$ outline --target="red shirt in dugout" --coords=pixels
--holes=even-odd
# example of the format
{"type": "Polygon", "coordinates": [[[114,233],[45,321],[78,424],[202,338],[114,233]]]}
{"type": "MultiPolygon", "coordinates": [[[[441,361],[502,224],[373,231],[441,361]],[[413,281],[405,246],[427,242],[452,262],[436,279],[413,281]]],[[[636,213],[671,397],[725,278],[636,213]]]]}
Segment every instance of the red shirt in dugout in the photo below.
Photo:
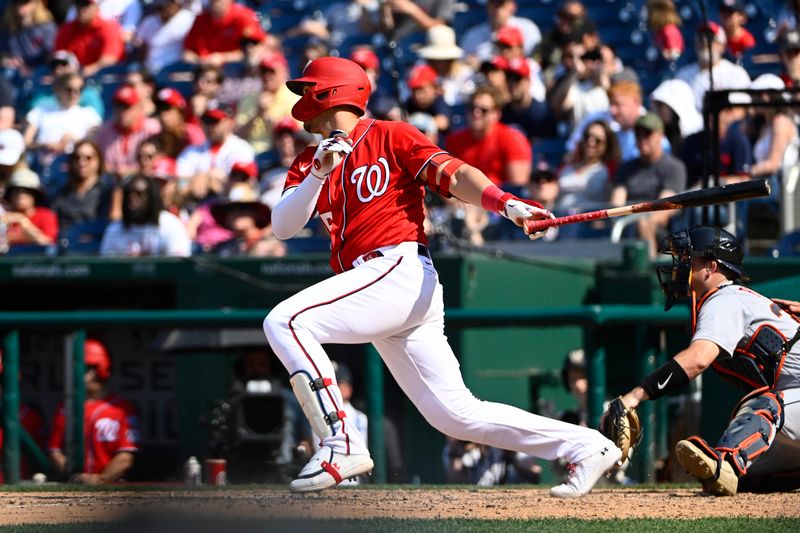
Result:
{"type": "Polygon", "coordinates": [[[516,129],[501,123],[497,123],[491,126],[487,135],[479,139],[475,138],[469,128],[463,129],[453,133],[447,137],[445,145],[450,153],[484,172],[495,185],[502,185],[506,180],[506,164],[517,161],[528,162],[532,160],[531,145],[525,136],[516,129]]]}
{"type": "Polygon", "coordinates": [[[219,19],[214,18],[209,10],[205,10],[197,17],[184,42],[184,48],[196,53],[201,57],[216,53],[235,51],[241,49],[241,40],[245,37],[263,40],[266,36],[258,21],[256,13],[241,4],[233,3],[225,16],[219,19]]]}
{"type": "MultiPolygon", "coordinates": [[[[423,205],[425,179],[422,173],[433,156],[447,153],[432,143],[421,133],[408,123],[361,119],[349,137],[353,142],[353,150],[332,173],[323,185],[316,207],[320,217],[330,232],[332,252],[330,265],[337,274],[350,269],[359,256],[381,247],[409,241],[428,244],[423,229],[424,214],[423,205]]],[[[284,190],[297,186],[305,179],[317,179],[308,175],[316,147],[307,147],[295,160],[288,171],[284,190]]]]}
{"type": "MultiPolygon", "coordinates": [[[[106,398],[99,400],[86,400],[84,406],[84,473],[101,474],[115,454],[122,451],[136,452],[139,448],[138,421],[135,409],[131,403],[111,393],[106,398]]],[[[48,444],[49,450],[63,450],[65,436],[66,422],[64,406],[60,405],[57,412],[48,444]]]]}
{"type": "Polygon", "coordinates": [[[94,64],[103,56],[113,56],[120,61],[124,56],[124,43],[121,36],[121,29],[118,23],[112,20],[103,19],[98,16],[90,25],[83,25],[76,20],[62,24],[57,34],[54,50],[67,50],[74,53],[79,62],[83,66],[94,64]]]}

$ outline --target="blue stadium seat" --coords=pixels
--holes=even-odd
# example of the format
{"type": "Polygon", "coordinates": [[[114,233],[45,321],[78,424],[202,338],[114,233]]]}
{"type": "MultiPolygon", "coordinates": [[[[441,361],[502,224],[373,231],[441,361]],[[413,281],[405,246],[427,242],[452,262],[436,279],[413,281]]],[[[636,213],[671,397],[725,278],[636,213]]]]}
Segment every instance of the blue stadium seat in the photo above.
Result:
{"type": "Polygon", "coordinates": [[[773,256],[778,257],[800,257],[800,231],[796,231],[780,238],[773,253],[773,256]]]}
{"type": "Polygon", "coordinates": [[[40,178],[49,198],[56,192],[66,183],[68,176],[70,154],[61,154],[54,159],[50,164],[40,169],[40,178]]]}
{"type": "Polygon", "coordinates": [[[532,141],[534,166],[535,166],[545,161],[551,169],[556,169],[561,163],[566,152],[565,147],[565,140],[560,138],[547,139],[545,138],[537,138],[532,141]]]}
{"type": "Polygon", "coordinates": [[[70,255],[75,254],[98,254],[104,231],[107,225],[107,221],[103,220],[94,221],[76,224],[71,227],[60,235],[59,240],[59,247],[62,254],[70,255]]]}

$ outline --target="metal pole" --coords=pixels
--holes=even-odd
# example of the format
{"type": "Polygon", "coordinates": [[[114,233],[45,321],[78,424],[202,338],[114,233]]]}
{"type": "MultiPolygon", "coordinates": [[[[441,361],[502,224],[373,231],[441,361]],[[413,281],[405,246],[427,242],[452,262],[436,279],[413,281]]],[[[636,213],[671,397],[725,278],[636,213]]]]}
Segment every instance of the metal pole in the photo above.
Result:
{"type": "Polygon", "coordinates": [[[72,455],[70,463],[72,467],[72,472],[84,472],[84,405],[86,397],[84,378],[85,373],[84,352],[84,345],[86,337],[85,330],[80,329],[75,331],[72,335],[72,374],[73,394],[71,427],[72,431],[72,455]]]}
{"type": "Polygon", "coordinates": [[[3,464],[6,483],[15,485],[20,483],[20,440],[18,415],[19,411],[19,393],[18,386],[19,364],[19,333],[16,329],[5,334],[3,345],[3,364],[4,368],[3,381],[3,396],[2,400],[3,410],[3,464]]]}
{"type": "Polygon", "coordinates": [[[375,483],[382,484],[387,483],[387,475],[386,454],[383,422],[384,414],[384,387],[382,359],[371,343],[367,346],[366,361],[366,390],[368,417],[369,448],[375,464],[373,471],[373,479],[375,483]]]}

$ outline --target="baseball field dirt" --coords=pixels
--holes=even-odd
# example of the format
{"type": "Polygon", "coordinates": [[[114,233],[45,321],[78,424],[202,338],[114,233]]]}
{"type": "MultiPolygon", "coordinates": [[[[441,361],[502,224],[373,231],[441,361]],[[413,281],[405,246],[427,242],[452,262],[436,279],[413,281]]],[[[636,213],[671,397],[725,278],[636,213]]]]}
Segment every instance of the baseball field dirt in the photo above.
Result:
{"type": "Polygon", "coordinates": [[[612,519],[648,518],[655,519],[684,519],[744,517],[757,519],[768,518],[800,518],[800,492],[764,495],[740,494],[732,498],[714,498],[694,489],[599,489],[579,500],[559,500],[550,497],[546,489],[518,487],[512,488],[352,488],[333,490],[314,495],[293,496],[284,488],[254,488],[217,490],[158,490],[49,492],[0,492],[0,525],[89,523],[117,521],[137,513],[156,513],[161,515],[253,520],[274,519],[413,519],[430,520],[453,519],[522,520],[551,518],[612,519]]]}

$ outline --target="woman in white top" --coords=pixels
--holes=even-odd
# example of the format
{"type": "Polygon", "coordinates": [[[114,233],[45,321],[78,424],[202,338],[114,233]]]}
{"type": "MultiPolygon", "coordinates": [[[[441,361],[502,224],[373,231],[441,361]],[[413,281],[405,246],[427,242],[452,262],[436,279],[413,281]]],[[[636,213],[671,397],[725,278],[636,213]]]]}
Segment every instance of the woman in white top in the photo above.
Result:
{"type": "Polygon", "coordinates": [[[133,177],[124,185],[123,196],[122,219],[109,224],[104,233],[100,249],[101,256],[188,256],[191,252],[191,244],[186,227],[177,216],[163,209],[158,186],[153,179],[138,175],[133,177]]]}
{"type": "Polygon", "coordinates": [[[589,209],[595,206],[608,204],[611,190],[610,176],[620,159],[620,151],[616,136],[605,121],[597,120],[588,124],[581,139],[576,146],[575,153],[572,158],[573,162],[562,169],[559,174],[559,194],[555,205],[555,209],[589,209]]]}
{"type": "MultiPolygon", "coordinates": [[[[755,130],[756,140],[753,146],[753,164],[751,168],[751,176],[755,178],[763,178],[773,176],[779,169],[784,151],[791,141],[798,137],[797,127],[786,109],[770,107],[772,108],[756,108],[751,123],[755,130]]],[[[781,90],[785,88],[784,82],[777,76],[773,74],[764,74],[752,82],[751,89],[774,89],[781,90]]]]}
{"type": "Polygon", "coordinates": [[[58,77],[54,84],[55,102],[47,102],[35,107],[27,114],[24,135],[26,145],[29,150],[39,150],[42,162],[46,164],[56,155],[64,153],[71,153],[75,142],[89,136],[101,123],[102,119],[93,108],[79,105],[83,82],[81,76],[76,73],[67,73],[58,77]]]}

